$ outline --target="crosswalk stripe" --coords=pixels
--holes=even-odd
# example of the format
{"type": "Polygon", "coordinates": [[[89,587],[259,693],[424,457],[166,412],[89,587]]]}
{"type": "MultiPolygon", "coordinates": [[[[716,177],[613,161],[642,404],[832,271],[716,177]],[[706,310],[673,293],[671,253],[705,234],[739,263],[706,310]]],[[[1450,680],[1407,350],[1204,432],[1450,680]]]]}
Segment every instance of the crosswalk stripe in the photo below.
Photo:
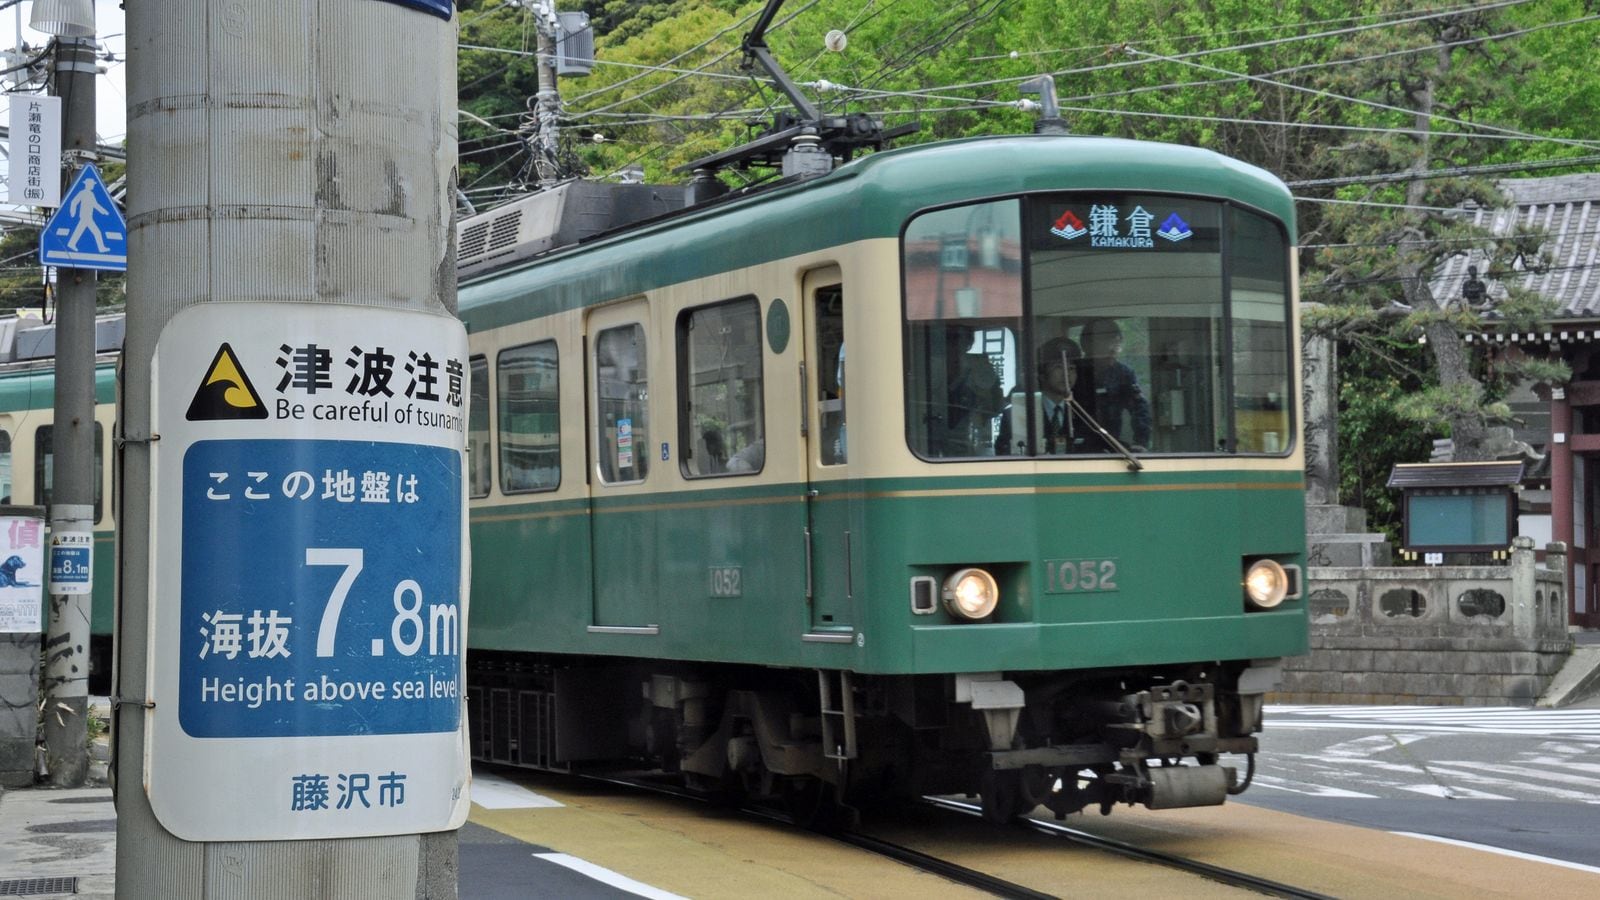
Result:
{"type": "Polygon", "coordinates": [[[1292,781],[1269,776],[1263,776],[1259,770],[1251,785],[1309,796],[1336,798],[1377,799],[1377,795],[1318,785],[1292,781]]]}
{"type": "Polygon", "coordinates": [[[1568,740],[1600,739],[1600,710],[1533,710],[1510,707],[1467,708],[1453,707],[1377,707],[1284,705],[1267,707],[1266,727],[1325,728],[1391,726],[1423,733],[1456,733],[1490,731],[1498,733],[1546,736],[1568,740]]]}
{"type": "Polygon", "coordinates": [[[1433,776],[1456,778],[1479,786],[1514,790],[1545,795],[1559,800],[1584,803],[1600,803],[1600,795],[1519,780],[1494,777],[1471,769],[1447,767],[1441,764],[1432,764],[1429,770],[1433,776]]]}
{"type": "Polygon", "coordinates": [[[1521,776],[1525,778],[1535,778],[1557,783],[1600,790],[1600,779],[1588,778],[1576,775],[1570,775],[1548,769],[1505,764],[1499,763],[1493,764],[1469,761],[1449,760],[1451,761],[1438,761],[1438,765],[1462,767],[1498,774],[1521,776]]]}

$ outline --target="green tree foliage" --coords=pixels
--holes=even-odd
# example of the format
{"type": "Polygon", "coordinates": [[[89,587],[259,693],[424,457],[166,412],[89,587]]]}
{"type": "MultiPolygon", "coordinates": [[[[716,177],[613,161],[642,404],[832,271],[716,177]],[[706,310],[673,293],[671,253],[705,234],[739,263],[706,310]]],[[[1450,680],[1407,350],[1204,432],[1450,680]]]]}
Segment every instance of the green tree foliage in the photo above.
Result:
{"type": "Polygon", "coordinates": [[[1400,404],[1424,386],[1421,374],[1426,365],[1425,354],[1414,344],[1392,347],[1395,366],[1381,367],[1354,365],[1342,359],[1339,392],[1340,411],[1337,426],[1340,455],[1340,499],[1347,504],[1360,506],[1367,511],[1369,527],[1382,532],[1397,544],[1400,538],[1401,516],[1398,496],[1386,487],[1394,462],[1418,462],[1428,459],[1432,444],[1427,434],[1412,426],[1396,411],[1400,404]]]}
{"type": "MultiPolygon", "coordinates": [[[[1343,105],[1338,121],[1374,129],[1320,149],[1328,170],[1353,174],[1397,173],[1392,180],[1336,188],[1333,199],[1351,202],[1325,206],[1310,233],[1319,247],[1309,261],[1306,296],[1332,304],[1324,312],[1306,318],[1310,328],[1332,332],[1360,348],[1353,360],[1366,367],[1381,368],[1384,358],[1372,342],[1426,338],[1433,377],[1394,407],[1401,416],[1454,438],[1457,460],[1492,459],[1488,426],[1505,418],[1506,410],[1486,389],[1462,336],[1481,329],[1486,311],[1524,327],[1554,311],[1548,302],[1504,278],[1517,256],[1534,260],[1543,235],[1528,230],[1497,239],[1463,208],[1499,208],[1507,201],[1485,177],[1446,176],[1486,162],[1493,153],[1475,125],[1483,99],[1498,94],[1532,65],[1515,42],[1491,40],[1510,28],[1496,10],[1482,9],[1364,32],[1339,51],[1353,63],[1328,72],[1318,81],[1322,90],[1367,101],[1343,105]],[[1508,292],[1472,303],[1459,294],[1440,296],[1438,274],[1447,260],[1464,256],[1473,259],[1508,292]]],[[[1404,12],[1399,4],[1379,4],[1385,12],[1404,12]]]]}
{"type": "Polygon", "coordinates": [[[21,308],[41,309],[43,301],[43,283],[37,255],[38,231],[32,228],[11,228],[0,237],[0,310],[12,311],[21,308]]]}

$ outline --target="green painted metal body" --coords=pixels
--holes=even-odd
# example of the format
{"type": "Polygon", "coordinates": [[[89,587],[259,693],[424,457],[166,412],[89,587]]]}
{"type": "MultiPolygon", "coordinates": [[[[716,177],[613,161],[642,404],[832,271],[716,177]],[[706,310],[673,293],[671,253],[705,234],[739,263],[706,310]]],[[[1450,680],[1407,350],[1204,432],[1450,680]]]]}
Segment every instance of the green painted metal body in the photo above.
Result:
{"type": "Polygon", "coordinates": [[[813,501],[826,507],[851,493],[854,595],[834,608],[848,609],[851,643],[806,642],[801,635],[816,632],[805,593],[804,486],[659,495],[651,506],[632,501],[625,512],[595,505],[595,530],[620,543],[654,535],[654,571],[590,574],[590,524],[579,506],[556,515],[540,503],[477,517],[472,527],[474,571],[470,642],[476,648],[847,669],[878,674],[1076,669],[1294,655],[1307,650],[1306,614],[1299,600],[1272,612],[1245,612],[1239,588],[1240,559],[1257,553],[1303,562],[1304,508],[1298,473],[1223,472],[1166,477],[1150,475],[972,479],[953,472],[949,478],[840,483],[813,501]],[[941,609],[931,616],[912,614],[909,578],[979,563],[997,574],[1004,599],[991,623],[957,623],[941,609]],[[590,634],[594,580],[615,578],[636,590],[637,622],[660,625],[656,635],[590,634]],[[1052,592],[1046,560],[1114,562],[1116,591],[1052,592]],[[712,597],[709,570],[734,565],[742,572],[740,597],[712,597]]]}

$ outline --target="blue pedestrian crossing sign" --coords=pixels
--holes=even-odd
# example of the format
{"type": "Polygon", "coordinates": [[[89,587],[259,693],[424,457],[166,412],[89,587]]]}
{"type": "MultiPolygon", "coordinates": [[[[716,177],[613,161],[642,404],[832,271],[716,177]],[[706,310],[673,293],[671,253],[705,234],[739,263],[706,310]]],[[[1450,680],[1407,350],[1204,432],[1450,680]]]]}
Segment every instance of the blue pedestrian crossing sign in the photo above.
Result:
{"type": "Polygon", "coordinates": [[[127,271],[127,228],[123,216],[94,166],[86,165],[80,171],[64,197],[62,204],[41,232],[39,251],[41,265],[109,271],[127,271]]]}

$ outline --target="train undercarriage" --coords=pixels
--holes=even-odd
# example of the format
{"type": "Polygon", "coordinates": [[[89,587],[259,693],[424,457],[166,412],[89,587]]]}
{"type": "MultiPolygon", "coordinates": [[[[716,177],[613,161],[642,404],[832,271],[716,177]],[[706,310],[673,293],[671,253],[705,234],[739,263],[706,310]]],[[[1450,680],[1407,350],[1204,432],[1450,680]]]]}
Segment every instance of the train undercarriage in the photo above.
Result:
{"type": "Polygon", "coordinates": [[[722,799],[780,804],[799,821],[818,822],[863,804],[941,794],[980,795],[985,816],[999,823],[1043,805],[1059,818],[1092,806],[1107,814],[1118,803],[1161,809],[1220,804],[1249,785],[1264,693],[1277,681],[1277,660],[1110,670],[898,676],[863,675],[837,670],[788,669],[476,651],[469,656],[468,713],[474,759],[552,771],[650,771],[675,774],[687,787],[722,799]],[[1247,762],[1246,775],[1221,763],[1226,756],[1247,762]]]}

